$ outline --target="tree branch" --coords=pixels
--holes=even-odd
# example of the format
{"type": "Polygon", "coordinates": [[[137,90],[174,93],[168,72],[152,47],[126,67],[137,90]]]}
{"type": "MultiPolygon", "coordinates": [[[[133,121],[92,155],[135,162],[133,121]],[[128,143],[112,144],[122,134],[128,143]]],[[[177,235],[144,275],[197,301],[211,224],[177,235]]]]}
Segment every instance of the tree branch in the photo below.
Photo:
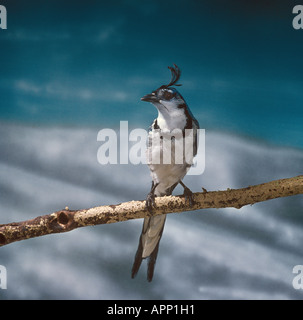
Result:
{"type": "MultiPolygon", "coordinates": [[[[48,215],[39,216],[31,220],[0,225],[0,246],[6,245],[13,242],[55,233],[67,232],[77,228],[94,225],[119,222],[133,219],[144,218],[148,213],[145,208],[145,201],[132,201],[114,205],[109,205],[79,210],[70,210],[66,208],[48,215]]],[[[241,189],[228,189],[225,191],[217,191],[207,192],[204,188],[204,192],[194,193],[195,204],[191,207],[186,203],[183,196],[166,196],[156,198],[156,202],[157,208],[154,209],[154,215],[171,213],[176,212],[190,211],[207,208],[219,208],[234,207],[239,209],[243,206],[281,197],[285,197],[299,194],[303,194],[303,175],[296,177],[278,180],[241,189]]]]}

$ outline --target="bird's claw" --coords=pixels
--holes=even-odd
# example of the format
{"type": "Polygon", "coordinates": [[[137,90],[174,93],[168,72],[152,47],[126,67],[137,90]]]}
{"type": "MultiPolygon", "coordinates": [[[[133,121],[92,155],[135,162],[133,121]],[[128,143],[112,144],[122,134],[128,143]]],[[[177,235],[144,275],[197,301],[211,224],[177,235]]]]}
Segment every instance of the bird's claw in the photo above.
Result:
{"type": "Polygon", "coordinates": [[[156,208],[155,197],[156,197],[154,193],[151,192],[147,195],[145,207],[151,215],[153,214],[152,210],[154,209],[152,208],[156,208]]]}
{"type": "Polygon", "coordinates": [[[185,189],[184,187],[184,191],[183,195],[185,199],[185,203],[188,202],[191,208],[195,202],[194,199],[193,193],[190,189],[186,187],[185,189]]]}

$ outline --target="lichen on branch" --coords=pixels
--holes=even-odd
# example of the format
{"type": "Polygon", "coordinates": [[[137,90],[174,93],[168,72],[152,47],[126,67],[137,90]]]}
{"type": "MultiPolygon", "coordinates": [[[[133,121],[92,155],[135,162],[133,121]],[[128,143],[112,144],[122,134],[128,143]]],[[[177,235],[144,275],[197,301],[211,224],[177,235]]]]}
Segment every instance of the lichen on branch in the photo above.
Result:
{"type": "MultiPolygon", "coordinates": [[[[75,210],[70,210],[67,206],[66,208],[47,215],[40,216],[30,220],[5,224],[0,225],[0,247],[10,243],[49,234],[67,232],[77,228],[94,225],[113,223],[142,218],[150,214],[145,208],[145,200],[139,201],[130,201],[115,205],[107,205],[87,209],[75,210]]],[[[154,215],[165,214],[176,212],[183,212],[209,208],[220,208],[233,207],[239,209],[246,205],[251,205],[255,203],[277,198],[303,194],[303,175],[295,177],[277,180],[240,189],[229,189],[222,191],[215,191],[207,192],[203,187],[203,192],[194,193],[194,204],[191,206],[186,202],[183,196],[171,196],[157,197],[155,201],[157,205],[153,212],[154,215]]]]}

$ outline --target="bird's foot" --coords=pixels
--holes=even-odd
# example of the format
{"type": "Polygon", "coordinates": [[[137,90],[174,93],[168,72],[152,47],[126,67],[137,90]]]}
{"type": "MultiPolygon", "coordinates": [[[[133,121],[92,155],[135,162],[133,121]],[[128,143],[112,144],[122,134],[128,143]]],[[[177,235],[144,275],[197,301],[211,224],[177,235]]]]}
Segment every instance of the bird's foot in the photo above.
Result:
{"type": "Polygon", "coordinates": [[[149,192],[151,193],[148,193],[146,200],[145,208],[147,209],[151,216],[152,214],[153,216],[153,208],[156,208],[155,197],[156,197],[154,193],[153,192],[149,192]]]}
{"type": "Polygon", "coordinates": [[[190,206],[191,208],[195,202],[194,200],[194,196],[192,191],[189,188],[185,187],[184,186],[184,191],[183,195],[185,199],[185,203],[188,202],[190,206]]]}

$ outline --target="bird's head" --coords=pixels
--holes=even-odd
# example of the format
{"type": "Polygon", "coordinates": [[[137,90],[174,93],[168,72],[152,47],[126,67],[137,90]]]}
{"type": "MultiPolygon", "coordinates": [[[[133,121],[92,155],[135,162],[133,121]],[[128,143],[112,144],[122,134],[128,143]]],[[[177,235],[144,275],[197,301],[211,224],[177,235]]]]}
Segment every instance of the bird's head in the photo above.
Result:
{"type": "Polygon", "coordinates": [[[170,113],[181,108],[185,108],[186,104],[183,98],[179,92],[173,86],[181,86],[177,83],[181,76],[181,72],[177,65],[174,64],[174,67],[168,67],[170,70],[172,75],[171,80],[168,85],[163,85],[151,93],[146,95],[141,98],[142,101],[150,102],[157,107],[158,111],[162,113],[170,113]]]}

